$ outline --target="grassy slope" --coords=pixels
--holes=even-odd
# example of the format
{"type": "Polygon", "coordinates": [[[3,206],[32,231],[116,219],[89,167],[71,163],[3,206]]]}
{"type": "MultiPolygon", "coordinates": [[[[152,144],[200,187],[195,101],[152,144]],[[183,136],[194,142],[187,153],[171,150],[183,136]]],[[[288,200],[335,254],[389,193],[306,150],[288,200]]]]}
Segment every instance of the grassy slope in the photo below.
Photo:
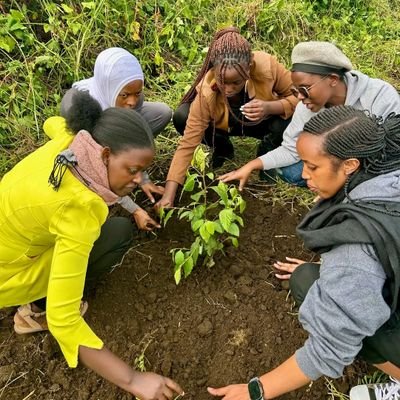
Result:
{"type": "MultiPolygon", "coordinates": [[[[226,1],[197,0],[192,2],[165,0],[155,2],[124,0],[99,0],[91,2],[80,2],[68,0],[61,4],[47,0],[28,0],[24,2],[12,0],[7,5],[0,3],[3,13],[0,17],[0,132],[0,176],[33,147],[44,140],[41,126],[47,117],[56,113],[60,97],[73,81],[90,75],[96,54],[103,48],[113,45],[123,46],[134,52],[141,61],[145,70],[148,99],[162,99],[174,107],[194,78],[215,29],[235,24],[251,42],[254,48],[268,51],[276,55],[281,61],[290,67],[290,51],[297,42],[312,39],[333,41],[342,47],[356,68],[372,76],[385,79],[400,87],[400,0],[325,0],[318,2],[308,0],[226,1]]],[[[160,143],[167,156],[175,143],[160,143]]]]}

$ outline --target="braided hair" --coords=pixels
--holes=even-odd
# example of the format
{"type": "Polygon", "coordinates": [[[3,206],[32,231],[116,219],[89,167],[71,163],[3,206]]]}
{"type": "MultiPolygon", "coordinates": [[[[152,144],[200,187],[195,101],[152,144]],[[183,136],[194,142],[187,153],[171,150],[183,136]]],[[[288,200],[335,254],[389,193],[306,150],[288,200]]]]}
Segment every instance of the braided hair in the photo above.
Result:
{"type": "Polygon", "coordinates": [[[324,152],[341,160],[356,158],[360,161],[362,170],[372,175],[379,175],[391,172],[400,168],[400,114],[391,113],[384,121],[381,117],[369,116],[363,111],[354,108],[350,106],[336,106],[322,111],[308,121],[302,131],[317,136],[324,135],[323,148],[324,152]]]}
{"type": "Polygon", "coordinates": [[[239,34],[239,29],[235,27],[231,27],[220,30],[216,33],[211,43],[204,62],[200,71],[194,83],[182,99],[180,104],[192,102],[196,95],[196,88],[209,70],[214,67],[219,66],[221,67],[219,71],[219,81],[223,83],[223,79],[226,68],[231,67],[235,68],[244,79],[249,79],[249,74],[247,68],[250,65],[252,56],[251,47],[249,43],[244,37],[239,34]]]}

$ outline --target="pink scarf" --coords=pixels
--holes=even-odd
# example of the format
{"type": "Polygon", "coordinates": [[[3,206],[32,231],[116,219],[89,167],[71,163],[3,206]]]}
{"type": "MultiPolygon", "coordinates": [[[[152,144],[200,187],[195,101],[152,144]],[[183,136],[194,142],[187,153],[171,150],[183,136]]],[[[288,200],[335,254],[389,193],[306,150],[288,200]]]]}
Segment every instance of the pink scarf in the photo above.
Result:
{"type": "Polygon", "coordinates": [[[76,158],[77,165],[70,169],[74,176],[96,193],[109,205],[115,204],[121,198],[110,190],[109,184],[107,168],[101,157],[102,151],[104,148],[93,139],[89,132],[82,130],[77,134],[69,147],[76,158]]]}

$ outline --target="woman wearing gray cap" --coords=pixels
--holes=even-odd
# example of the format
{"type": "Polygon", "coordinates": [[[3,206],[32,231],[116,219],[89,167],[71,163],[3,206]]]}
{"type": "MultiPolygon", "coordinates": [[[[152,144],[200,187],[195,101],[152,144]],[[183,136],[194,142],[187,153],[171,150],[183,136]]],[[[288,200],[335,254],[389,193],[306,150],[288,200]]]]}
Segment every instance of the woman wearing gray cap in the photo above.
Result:
{"type": "Polygon", "coordinates": [[[302,176],[303,165],[298,156],[296,149],[297,139],[306,122],[323,109],[340,105],[349,105],[360,110],[365,110],[375,115],[385,117],[392,112],[400,113],[400,97],[396,90],[388,83],[379,79],[372,78],[358,71],[352,70],[352,64],[345,54],[330,42],[309,41],[300,43],[293,48],[292,55],[293,66],[291,75],[293,84],[292,91],[301,101],[296,108],[291,122],[283,134],[283,140],[281,146],[249,162],[239,169],[230,172],[221,176],[220,179],[224,182],[240,180],[239,189],[243,188],[253,170],[265,170],[270,177],[278,176],[287,182],[301,186],[306,186],[302,176]]]}

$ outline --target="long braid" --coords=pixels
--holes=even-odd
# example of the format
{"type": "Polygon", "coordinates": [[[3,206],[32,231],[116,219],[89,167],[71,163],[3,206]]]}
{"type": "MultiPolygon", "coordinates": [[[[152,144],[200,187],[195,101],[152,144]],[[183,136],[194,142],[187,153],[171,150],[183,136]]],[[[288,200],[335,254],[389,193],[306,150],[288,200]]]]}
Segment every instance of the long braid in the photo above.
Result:
{"type": "Polygon", "coordinates": [[[395,170],[400,169],[400,115],[390,114],[385,121],[374,116],[367,116],[364,111],[357,110],[349,106],[338,106],[327,109],[313,117],[305,125],[302,131],[315,135],[324,135],[324,151],[328,154],[343,160],[350,158],[356,158],[360,160],[362,168],[365,172],[375,175],[385,174],[395,170]]]}
{"type": "Polygon", "coordinates": [[[216,33],[211,43],[204,62],[200,71],[195,81],[189,90],[181,100],[181,104],[184,103],[192,102],[196,95],[196,87],[202,80],[208,71],[213,67],[220,66],[220,75],[224,76],[224,73],[227,67],[234,67],[245,80],[249,78],[247,69],[250,64],[252,55],[250,45],[246,39],[239,34],[239,29],[235,27],[231,27],[220,30],[216,33]]]}

